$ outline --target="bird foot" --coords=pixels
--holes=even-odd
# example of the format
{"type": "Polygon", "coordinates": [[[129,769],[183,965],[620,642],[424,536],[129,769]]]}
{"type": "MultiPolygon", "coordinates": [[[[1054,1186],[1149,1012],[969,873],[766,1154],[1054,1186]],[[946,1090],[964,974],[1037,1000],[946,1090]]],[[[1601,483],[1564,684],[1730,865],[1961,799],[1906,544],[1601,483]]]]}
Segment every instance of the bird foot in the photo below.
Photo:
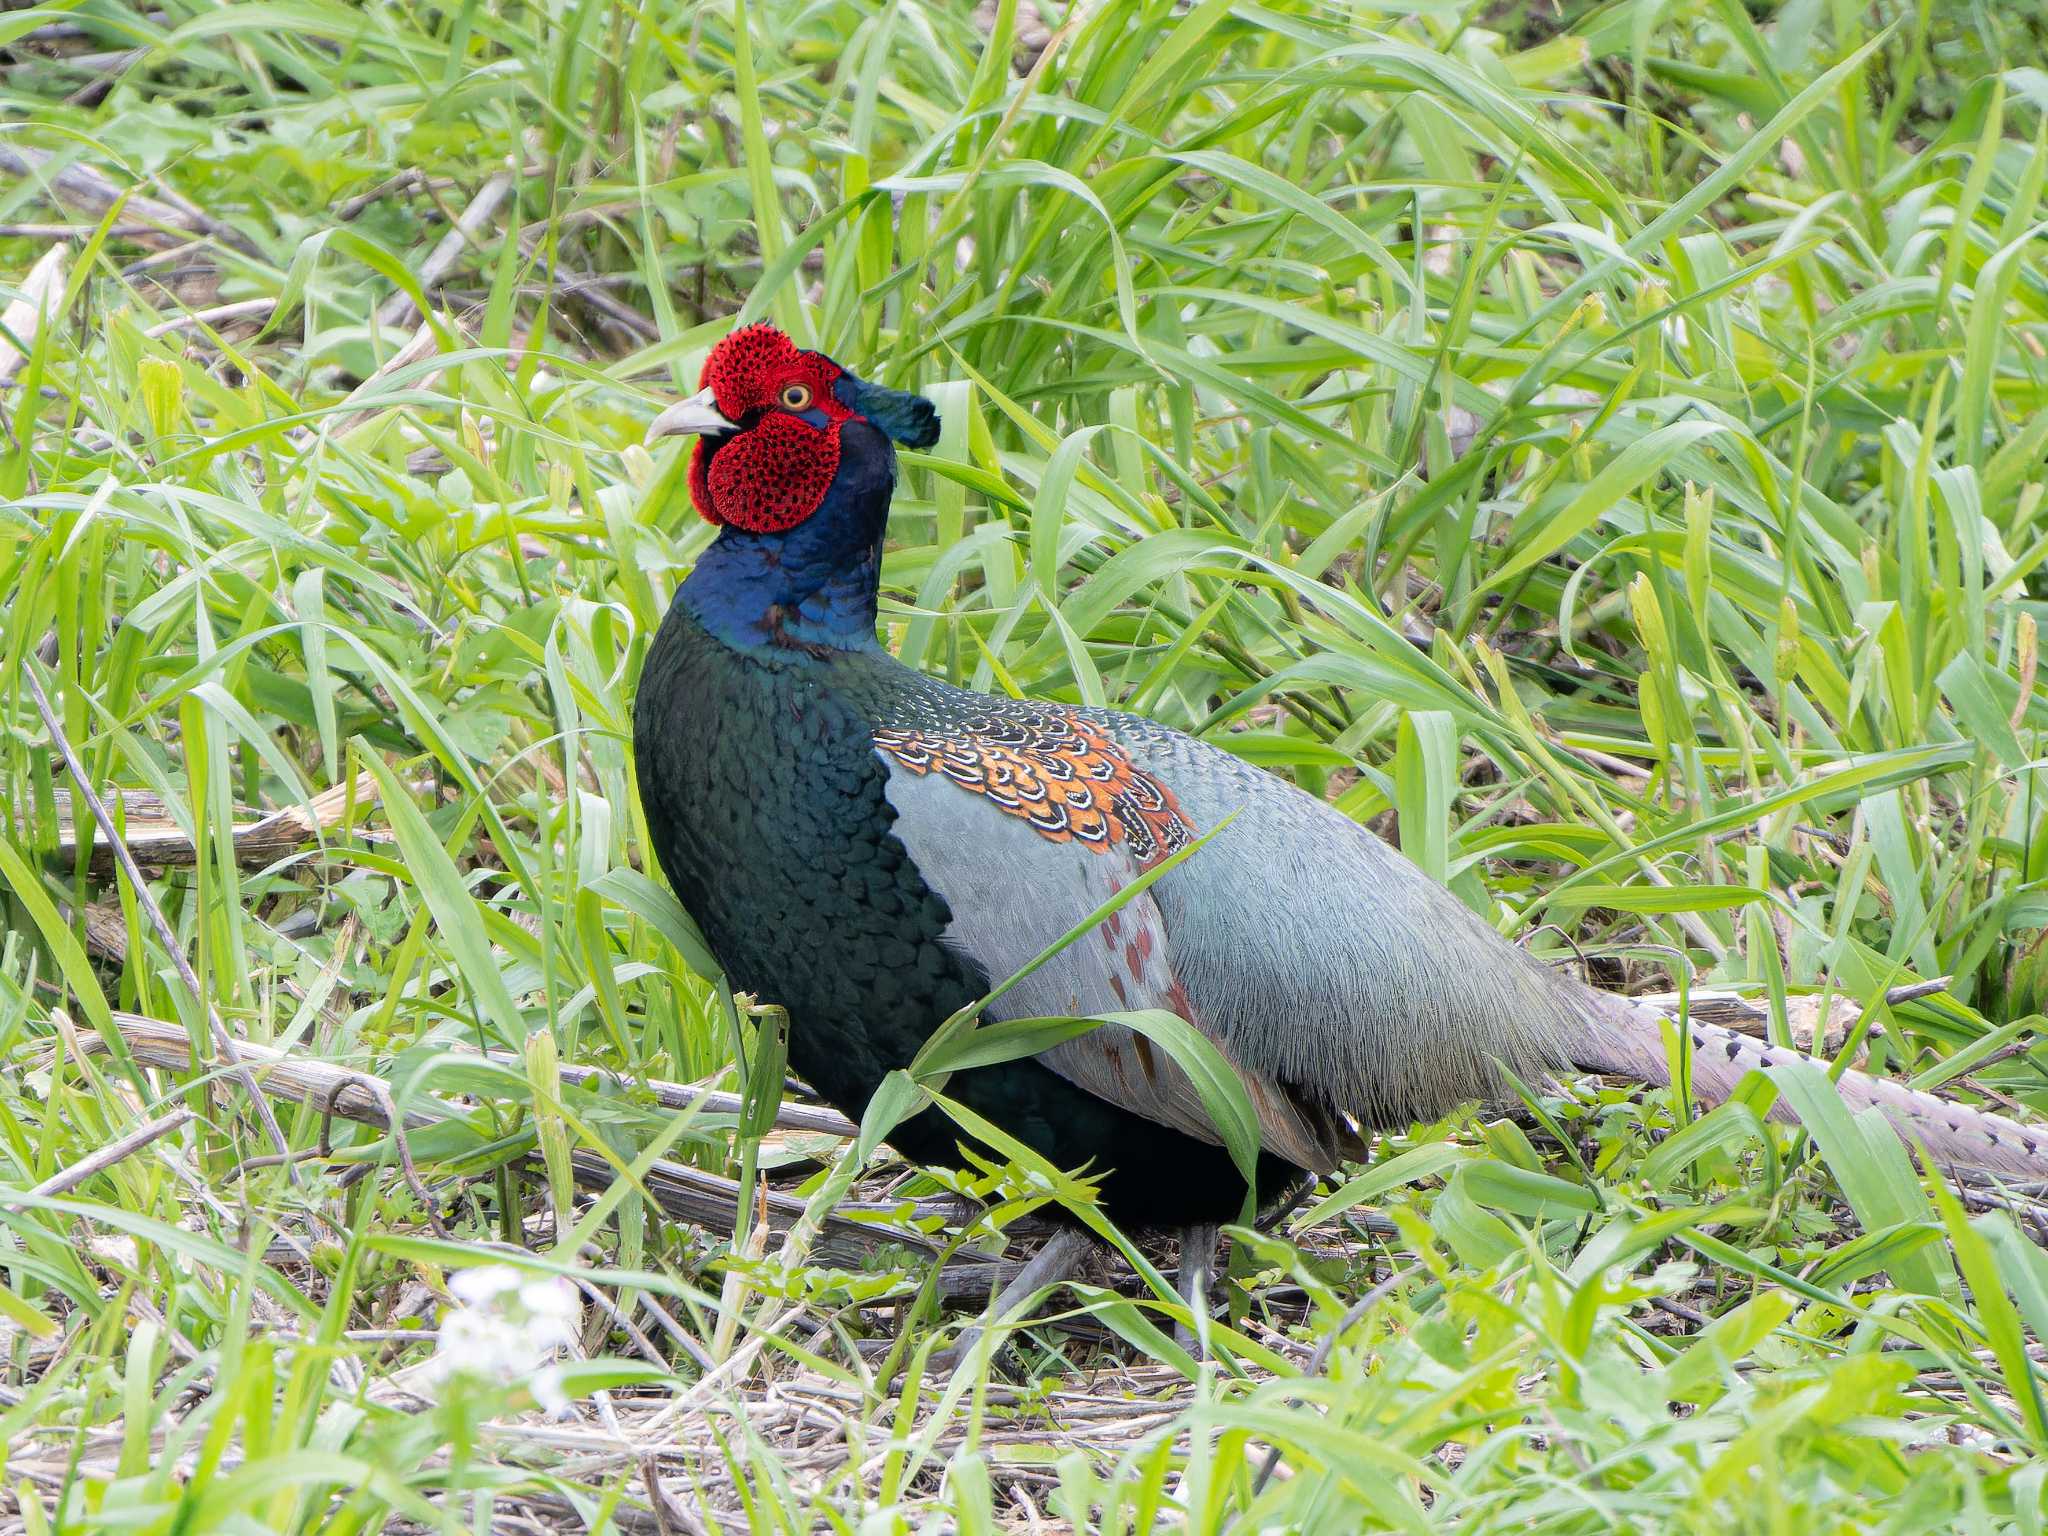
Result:
{"type": "MultiPolygon", "coordinates": [[[[1210,1222],[1183,1228],[1180,1239],[1180,1262],[1177,1291],[1193,1316],[1203,1318],[1209,1316],[1209,1291],[1213,1279],[1220,1236],[1219,1226],[1210,1222]]],[[[1173,1331],[1174,1341],[1198,1360],[1206,1357],[1206,1350],[1199,1335],[1201,1330],[1176,1321],[1173,1331]]]]}

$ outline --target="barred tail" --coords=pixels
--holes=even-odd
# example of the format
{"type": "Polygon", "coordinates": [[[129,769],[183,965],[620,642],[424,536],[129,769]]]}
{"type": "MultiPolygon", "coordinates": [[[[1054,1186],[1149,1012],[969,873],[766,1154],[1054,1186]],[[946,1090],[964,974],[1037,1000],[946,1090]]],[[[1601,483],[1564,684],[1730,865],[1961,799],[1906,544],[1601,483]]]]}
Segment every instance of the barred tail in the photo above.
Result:
{"type": "MultiPolygon", "coordinates": [[[[1945,1167],[1979,1169],[2032,1180],[2048,1180],[2048,1137],[2011,1119],[1849,1068],[1837,1081],[1839,1096],[1854,1111],[1876,1106],[1905,1141],[1918,1141],[1945,1167]]],[[[1665,1015],[1650,1007],[1610,994],[1592,994],[1587,1030],[1572,1047],[1573,1065],[1584,1071],[1612,1074],[1658,1086],[1669,1084],[1670,1070],[1661,1027],[1665,1015]]],[[[1727,1100],[1748,1071],[1813,1057],[1695,1019],[1689,1023],[1692,1089],[1696,1097],[1712,1105],[1727,1100]]],[[[1796,1119],[1782,1096],[1772,1110],[1773,1119],[1796,1119]]]]}

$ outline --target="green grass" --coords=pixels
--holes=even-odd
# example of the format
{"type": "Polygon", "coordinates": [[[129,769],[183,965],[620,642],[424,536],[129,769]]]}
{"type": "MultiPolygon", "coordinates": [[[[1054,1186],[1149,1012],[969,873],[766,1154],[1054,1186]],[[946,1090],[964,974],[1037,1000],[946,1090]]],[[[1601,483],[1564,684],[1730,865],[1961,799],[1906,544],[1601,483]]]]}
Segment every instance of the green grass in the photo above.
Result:
{"type": "MultiPolygon", "coordinates": [[[[1638,3],[1507,8],[1108,0],[1092,9],[809,6],[84,0],[0,13],[0,149],[48,152],[0,185],[0,306],[67,225],[65,285],[0,397],[0,806],[0,1440],[8,1529],[82,1531],[948,1528],[1861,1531],[2041,1531],[2048,1268],[2026,1222],[1921,1175],[1887,1135],[1764,1126],[1765,1089],[1705,1116],[1601,1085],[1406,1133],[1277,1232],[1234,1245],[1232,1319],[1200,1369],[1168,1350],[1158,1274],[1062,1289],[1014,1356],[935,1376],[925,1358],[954,1320],[917,1301],[923,1261],[665,1222],[642,1183],[660,1157],[829,1201],[937,1187],[831,1141],[757,1138],[766,1110],[676,1117],[641,1088],[564,1083],[561,1062],[686,1083],[723,1070],[764,1031],[720,994],[649,870],[630,766],[630,696],[666,596],[710,535],[641,430],[740,312],[942,402],[945,434],[908,464],[885,571],[885,626],[904,659],[962,684],[1132,707],[1217,740],[1373,823],[1512,937],[1617,989],[1743,988],[1782,1037],[1816,1000],[1846,1014],[1878,1070],[2047,1110],[2048,828],[2038,630],[2048,545],[2048,21],[2036,5],[1638,3]],[[131,885],[59,839],[65,775],[28,678],[37,680],[97,787],[154,792],[198,854],[148,880],[211,1006],[234,1035],[457,1102],[455,1121],[395,1141],[283,1103],[284,1168],[131,885]],[[584,1284],[568,1420],[542,1420],[521,1388],[431,1372],[448,1275],[507,1254],[584,1284]],[[237,807],[285,809],[353,784],[317,843],[245,866],[230,838],[237,807]],[[57,1197],[17,1195],[181,1106],[196,1117],[57,1197]],[[68,165],[202,217],[201,234],[152,235],[161,206],[81,206],[68,165]],[[139,1067],[119,1044],[124,1011],[186,1030],[190,1068],[139,1067]],[[418,279],[453,218],[509,167],[510,188],[426,295],[418,279]],[[415,362],[389,367],[418,322],[376,315],[398,293],[433,317],[415,362]],[[570,1187],[577,1151],[616,1171],[601,1199],[570,1187]],[[1947,992],[1887,1008],[1886,990],[1939,976],[1947,992]]],[[[996,1205],[966,1246],[1073,1181],[1010,1163],[964,1183],[996,1205]]]]}

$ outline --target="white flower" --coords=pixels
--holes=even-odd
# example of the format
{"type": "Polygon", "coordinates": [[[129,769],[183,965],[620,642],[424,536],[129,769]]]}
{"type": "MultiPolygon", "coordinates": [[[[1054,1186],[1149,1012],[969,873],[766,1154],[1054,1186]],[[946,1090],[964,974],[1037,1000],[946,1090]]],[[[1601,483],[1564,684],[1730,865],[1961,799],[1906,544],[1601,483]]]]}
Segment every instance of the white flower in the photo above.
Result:
{"type": "Polygon", "coordinates": [[[456,1272],[447,1284],[457,1303],[443,1315],[430,1375],[439,1380],[466,1377],[500,1385],[524,1384],[545,1411],[556,1416],[568,1407],[555,1354],[575,1342],[581,1310],[574,1285],[562,1278],[531,1277],[508,1265],[489,1265],[456,1272]]]}
{"type": "Polygon", "coordinates": [[[472,1307],[487,1306],[506,1293],[519,1287],[522,1277],[520,1272],[507,1265],[488,1265],[457,1271],[448,1281],[448,1289],[461,1303],[472,1307]]]}

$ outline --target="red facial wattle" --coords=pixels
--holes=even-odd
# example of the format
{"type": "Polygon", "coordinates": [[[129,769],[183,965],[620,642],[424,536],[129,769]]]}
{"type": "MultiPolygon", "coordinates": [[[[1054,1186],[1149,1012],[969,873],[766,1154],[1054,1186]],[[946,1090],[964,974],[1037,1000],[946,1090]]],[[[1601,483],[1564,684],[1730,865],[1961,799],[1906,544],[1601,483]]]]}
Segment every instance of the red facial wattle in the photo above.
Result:
{"type": "Polygon", "coordinates": [[[705,520],[757,533],[777,533],[796,526],[818,510],[836,475],[840,459],[839,426],[856,414],[840,402],[832,388],[843,372],[823,355],[798,349],[782,332],[764,324],[744,327],[724,338],[707,359],[699,383],[712,392],[720,413],[743,429],[715,440],[701,437],[693,452],[688,479],[693,503],[705,520]]]}
{"type": "Polygon", "coordinates": [[[700,514],[715,524],[728,524],[753,533],[780,533],[801,523],[819,508],[837,473],[840,455],[837,419],[821,429],[788,414],[766,416],[757,426],[718,443],[700,440],[694,452],[690,478],[692,498],[700,514]]]}

